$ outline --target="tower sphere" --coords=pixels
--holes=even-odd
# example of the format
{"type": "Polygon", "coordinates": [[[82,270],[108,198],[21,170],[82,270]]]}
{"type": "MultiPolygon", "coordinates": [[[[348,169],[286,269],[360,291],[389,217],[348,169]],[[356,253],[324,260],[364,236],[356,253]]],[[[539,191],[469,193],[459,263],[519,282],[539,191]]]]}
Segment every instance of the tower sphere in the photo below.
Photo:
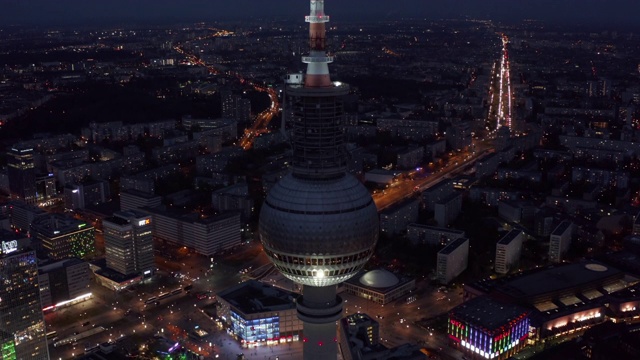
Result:
{"type": "Polygon", "coordinates": [[[305,179],[289,174],[278,182],[270,191],[261,210],[260,219],[260,236],[267,255],[284,276],[298,283],[318,287],[338,284],[353,276],[361,269],[371,256],[378,237],[378,218],[376,206],[367,190],[359,181],[349,174],[332,179],[305,179]]]}

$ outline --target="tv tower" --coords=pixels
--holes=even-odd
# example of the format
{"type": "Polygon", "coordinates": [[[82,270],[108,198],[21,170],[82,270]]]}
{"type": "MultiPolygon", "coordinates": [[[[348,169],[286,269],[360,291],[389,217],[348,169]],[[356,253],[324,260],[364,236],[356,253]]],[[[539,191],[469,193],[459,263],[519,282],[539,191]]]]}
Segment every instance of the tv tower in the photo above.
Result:
{"type": "Polygon", "coordinates": [[[298,317],[304,322],[303,359],[308,360],[337,359],[337,334],[336,321],[342,317],[343,306],[341,298],[337,294],[337,285],[358,273],[372,255],[378,236],[378,216],[376,207],[369,193],[358,180],[346,172],[347,155],[344,146],[342,122],[343,118],[343,98],[349,91],[349,85],[331,81],[328,66],[334,59],[326,53],[326,39],[325,24],[330,18],[324,14],[324,0],[310,0],[310,15],[305,18],[310,24],[309,39],[310,53],[301,60],[308,64],[303,83],[288,85],[286,91],[291,100],[293,111],[292,145],[293,149],[292,171],[275,185],[268,194],[261,211],[259,225],[260,237],[266,253],[277,269],[285,276],[295,282],[303,285],[303,293],[297,304],[298,317]]]}

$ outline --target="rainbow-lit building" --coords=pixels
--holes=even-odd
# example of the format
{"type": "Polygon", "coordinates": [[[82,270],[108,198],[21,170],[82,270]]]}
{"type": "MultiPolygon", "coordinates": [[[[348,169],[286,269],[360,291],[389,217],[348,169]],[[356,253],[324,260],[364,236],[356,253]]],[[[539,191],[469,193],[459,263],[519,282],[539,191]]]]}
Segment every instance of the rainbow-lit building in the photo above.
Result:
{"type": "Polygon", "coordinates": [[[520,306],[502,303],[485,296],[472,299],[455,308],[450,312],[448,322],[448,336],[463,352],[473,354],[474,358],[499,359],[506,359],[512,356],[524,348],[529,334],[530,321],[528,310],[520,306]]]}

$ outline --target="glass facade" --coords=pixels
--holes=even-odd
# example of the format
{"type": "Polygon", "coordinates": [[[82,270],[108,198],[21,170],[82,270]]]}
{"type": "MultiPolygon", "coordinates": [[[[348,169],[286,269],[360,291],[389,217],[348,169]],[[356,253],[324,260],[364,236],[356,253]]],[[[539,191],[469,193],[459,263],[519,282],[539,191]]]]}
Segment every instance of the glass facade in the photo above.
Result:
{"type": "Polygon", "coordinates": [[[273,341],[277,341],[280,337],[280,321],[279,316],[258,319],[246,320],[236,313],[232,311],[231,314],[231,329],[235,335],[239,337],[244,343],[252,343],[273,341]]]}
{"type": "Polygon", "coordinates": [[[528,336],[530,322],[529,317],[525,314],[495,330],[491,331],[478,326],[454,319],[450,318],[448,322],[448,333],[450,338],[473,353],[478,354],[487,359],[504,359],[508,358],[516,353],[526,345],[526,340],[528,336]]]}
{"type": "Polygon", "coordinates": [[[38,272],[35,252],[30,250],[13,252],[9,254],[0,255],[0,343],[2,354],[7,354],[7,358],[37,360],[48,360],[48,353],[42,309],[38,285],[38,272]]]}

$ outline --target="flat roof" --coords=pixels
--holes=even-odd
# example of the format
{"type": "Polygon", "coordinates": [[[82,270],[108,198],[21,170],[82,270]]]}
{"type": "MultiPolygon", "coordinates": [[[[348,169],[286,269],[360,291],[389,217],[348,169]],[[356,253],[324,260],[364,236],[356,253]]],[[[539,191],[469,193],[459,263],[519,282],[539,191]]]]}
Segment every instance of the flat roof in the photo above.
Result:
{"type": "Polygon", "coordinates": [[[566,220],[562,222],[553,230],[552,235],[560,236],[573,224],[569,221],[566,220]]]}
{"type": "Polygon", "coordinates": [[[489,330],[494,330],[524,315],[528,315],[528,310],[518,305],[508,304],[499,302],[486,296],[481,296],[472,299],[456,307],[451,311],[450,315],[462,321],[481,326],[489,330]]]}
{"type": "Polygon", "coordinates": [[[436,202],[436,204],[445,204],[449,202],[458,197],[461,197],[462,195],[462,194],[458,192],[454,192],[454,193],[448,195],[444,198],[436,202]]]}
{"type": "Polygon", "coordinates": [[[521,234],[522,234],[522,231],[518,230],[511,230],[504,236],[498,241],[498,244],[503,245],[508,245],[514,240],[521,234]]]}
{"type": "Polygon", "coordinates": [[[589,288],[601,287],[607,281],[617,277],[622,277],[624,273],[617,269],[605,265],[596,261],[590,261],[551,267],[518,276],[508,280],[504,284],[497,285],[496,290],[509,296],[516,299],[530,298],[532,302],[534,297],[550,293],[559,292],[573,288],[577,291],[585,291],[589,288]]]}
{"type": "Polygon", "coordinates": [[[434,231],[447,233],[454,234],[458,234],[463,235],[465,232],[462,230],[455,229],[451,228],[447,228],[434,226],[415,223],[412,223],[407,226],[409,227],[413,227],[425,229],[434,231]]]}
{"type": "Polygon", "coordinates": [[[449,254],[455,250],[460,246],[469,241],[469,239],[467,238],[457,238],[457,239],[453,241],[446,246],[441,250],[437,253],[445,255],[449,254]]]}
{"type": "Polygon", "coordinates": [[[289,309],[295,309],[296,305],[292,294],[281,289],[253,280],[249,280],[218,293],[217,296],[234,306],[245,314],[251,314],[272,311],[277,311],[289,309]]]}

